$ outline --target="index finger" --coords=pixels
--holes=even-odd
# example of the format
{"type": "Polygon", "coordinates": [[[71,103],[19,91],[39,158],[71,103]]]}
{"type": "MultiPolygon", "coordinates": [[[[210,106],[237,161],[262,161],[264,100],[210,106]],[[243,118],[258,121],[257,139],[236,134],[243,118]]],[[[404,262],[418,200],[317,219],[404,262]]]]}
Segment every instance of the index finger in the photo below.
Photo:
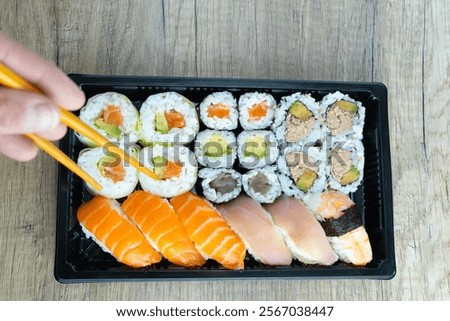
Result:
{"type": "Polygon", "coordinates": [[[34,85],[43,91],[46,96],[60,106],[70,110],[76,110],[83,106],[85,99],[84,93],[59,69],[52,63],[29,50],[0,33],[0,61],[34,85]]]}

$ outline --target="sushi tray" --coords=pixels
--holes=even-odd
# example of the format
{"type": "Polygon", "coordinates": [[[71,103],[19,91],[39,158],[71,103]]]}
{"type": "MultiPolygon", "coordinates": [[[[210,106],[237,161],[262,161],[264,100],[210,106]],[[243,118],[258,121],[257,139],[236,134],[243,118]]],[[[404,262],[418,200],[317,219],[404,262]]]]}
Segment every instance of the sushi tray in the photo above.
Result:
{"type": "Polygon", "coordinates": [[[106,146],[97,146],[90,140],[70,130],[60,143],[60,148],[101,185],[103,189],[97,190],[61,165],[58,174],[56,253],[54,275],[62,283],[128,281],[254,279],[392,279],[396,272],[394,245],[392,188],[389,137],[387,88],[380,83],[201,78],[87,75],[71,74],[71,78],[85,93],[88,102],[75,115],[127,153],[125,158],[116,155],[106,146]],[[126,157],[132,157],[140,161],[131,167],[126,157]]]}

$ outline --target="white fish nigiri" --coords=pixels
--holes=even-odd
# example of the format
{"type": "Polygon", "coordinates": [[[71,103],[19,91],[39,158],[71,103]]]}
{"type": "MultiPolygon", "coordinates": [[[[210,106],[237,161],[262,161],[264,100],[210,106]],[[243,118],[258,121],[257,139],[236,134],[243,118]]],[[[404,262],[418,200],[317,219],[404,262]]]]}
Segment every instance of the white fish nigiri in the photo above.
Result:
{"type": "Polygon", "coordinates": [[[287,247],[281,235],[277,229],[271,217],[258,202],[245,195],[242,195],[226,204],[216,206],[222,216],[243,241],[251,255],[258,261],[264,264],[271,265],[290,265],[292,261],[292,255],[290,251],[287,247]]]}
{"type": "Polygon", "coordinates": [[[294,257],[306,264],[312,264],[331,265],[337,261],[338,257],[331,247],[323,229],[312,213],[308,209],[303,202],[292,197],[280,196],[274,203],[265,205],[265,209],[271,214],[275,223],[281,231],[286,242],[294,257]]]}

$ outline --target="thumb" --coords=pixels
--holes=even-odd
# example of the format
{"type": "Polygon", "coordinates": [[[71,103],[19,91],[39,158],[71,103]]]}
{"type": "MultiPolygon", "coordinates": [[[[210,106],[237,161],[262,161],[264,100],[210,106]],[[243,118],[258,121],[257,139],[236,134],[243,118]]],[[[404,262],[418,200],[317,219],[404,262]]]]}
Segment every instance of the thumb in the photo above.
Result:
{"type": "Polygon", "coordinates": [[[60,118],[59,110],[55,103],[44,96],[20,90],[13,90],[0,88],[0,135],[11,134],[17,134],[43,132],[54,129],[58,125],[60,118]]]}

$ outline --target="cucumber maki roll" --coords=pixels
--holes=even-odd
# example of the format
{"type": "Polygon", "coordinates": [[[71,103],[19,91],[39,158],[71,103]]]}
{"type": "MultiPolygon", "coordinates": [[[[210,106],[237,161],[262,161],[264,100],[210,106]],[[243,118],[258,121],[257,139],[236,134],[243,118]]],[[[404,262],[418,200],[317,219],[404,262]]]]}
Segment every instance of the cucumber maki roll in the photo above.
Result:
{"type": "Polygon", "coordinates": [[[239,118],[241,126],[245,130],[267,129],[271,125],[274,118],[276,106],[276,102],[272,95],[265,93],[252,92],[254,93],[247,93],[243,95],[239,98],[239,118]]]}
{"type": "Polygon", "coordinates": [[[201,186],[202,186],[203,194],[209,201],[216,203],[222,203],[227,202],[237,197],[240,193],[242,189],[241,174],[236,171],[232,169],[216,169],[204,168],[199,171],[198,177],[202,179],[201,186]]]}
{"type": "Polygon", "coordinates": [[[199,130],[199,122],[196,109],[193,103],[183,96],[175,92],[167,92],[149,96],[143,104],[140,111],[142,126],[140,133],[140,140],[143,145],[149,145],[153,143],[178,144],[186,144],[192,142],[199,130]]]}
{"type": "MultiPolygon", "coordinates": [[[[80,112],[79,118],[110,141],[124,145],[137,142],[140,123],[139,118],[139,112],[130,100],[124,95],[114,92],[101,93],[90,98],[80,112]]],[[[96,144],[82,135],[76,134],[80,141],[84,144],[90,147],[95,147],[96,144]]]]}
{"type": "Polygon", "coordinates": [[[238,157],[240,166],[244,168],[250,169],[267,166],[275,163],[279,155],[279,148],[274,133],[268,130],[257,130],[253,131],[243,131],[238,135],[237,140],[238,157]]]}
{"type": "Polygon", "coordinates": [[[200,105],[200,117],[205,126],[211,129],[220,130],[232,130],[237,128],[238,124],[238,116],[237,101],[229,91],[225,91],[223,92],[216,92],[209,95],[204,99],[200,105]]]}
{"type": "Polygon", "coordinates": [[[228,131],[204,130],[198,134],[195,143],[195,154],[199,163],[203,166],[214,168],[231,168],[233,165],[236,158],[236,138],[234,133],[228,131]]]}

